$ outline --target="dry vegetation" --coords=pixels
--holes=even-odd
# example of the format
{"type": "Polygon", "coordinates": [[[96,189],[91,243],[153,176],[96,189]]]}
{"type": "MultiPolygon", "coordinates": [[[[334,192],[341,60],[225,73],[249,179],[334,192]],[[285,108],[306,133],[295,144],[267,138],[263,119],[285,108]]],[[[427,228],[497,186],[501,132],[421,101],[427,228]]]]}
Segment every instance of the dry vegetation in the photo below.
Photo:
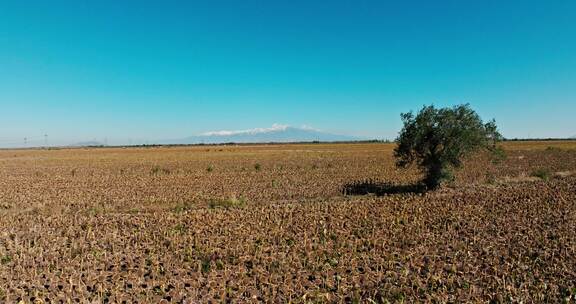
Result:
{"type": "Polygon", "coordinates": [[[467,161],[457,182],[433,194],[401,193],[386,195],[343,195],[343,187],[362,179],[408,186],[418,179],[417,172],[395,170],[391,144],[219,146],[159,148],[39,150],[0,150],[0,302],[34,303],[159,303],[249,302],[310,303],[328,302],[361,303],[412,302],[576,302],[576,174],[576,142],[506,142],[507,158],[494,161],[481,154],[467,161]]]}

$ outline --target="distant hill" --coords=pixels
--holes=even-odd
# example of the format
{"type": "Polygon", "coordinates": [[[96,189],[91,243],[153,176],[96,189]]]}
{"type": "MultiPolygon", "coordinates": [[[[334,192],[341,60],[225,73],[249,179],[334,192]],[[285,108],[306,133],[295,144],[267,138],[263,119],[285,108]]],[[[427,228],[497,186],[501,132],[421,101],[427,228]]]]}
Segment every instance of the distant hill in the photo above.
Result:
{"type": "Polygon", "coordinates": [[[192,136],[180,139],[166,140],[158,142],[160,144],[197,144],[202,143],[207,144],[230,143],[244,143],[295,142],[305,142],[322,141],[328,142],[347,141],[362,140],[362,138],[351,136],[332,134],[306,127],[300,128],[276,124],[269,128],[258,128],[246,130],[228,131],[218,131],[208,132],[196,136],[192,136]]]}

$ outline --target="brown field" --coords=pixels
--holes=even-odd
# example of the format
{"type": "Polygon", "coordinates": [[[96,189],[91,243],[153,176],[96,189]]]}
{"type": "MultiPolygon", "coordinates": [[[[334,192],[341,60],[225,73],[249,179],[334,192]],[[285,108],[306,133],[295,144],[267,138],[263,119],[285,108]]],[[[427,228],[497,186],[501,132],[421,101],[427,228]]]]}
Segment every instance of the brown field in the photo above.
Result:
{"type": "Polygon", "coordinates": [[[281,303],[490,302],[576,302],[576,141],[558,142],[506,142],[507,159],[496,162],[481,154],[466,161],[455,182],[432,194],[404,193],[384,195],[343,195],[343,186],[362,180],[372,179],[374,188],[385,181],[399,186],[413,184],[419,177],[416,170],[402,171],[394,168],[393,144],[334,144],[137,148],[0,150],[0,303],[206,303],[268,302],[281,303]]]}

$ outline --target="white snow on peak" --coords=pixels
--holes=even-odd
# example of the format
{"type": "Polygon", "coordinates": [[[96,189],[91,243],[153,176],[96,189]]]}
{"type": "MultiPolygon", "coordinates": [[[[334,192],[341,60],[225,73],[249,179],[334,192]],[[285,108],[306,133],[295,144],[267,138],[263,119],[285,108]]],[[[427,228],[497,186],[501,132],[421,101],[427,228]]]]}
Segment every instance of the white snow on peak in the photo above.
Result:
{"type": "Polygon", "coordinates": [[[226,136],[242,134],[250,134],[250,135],[263,133],[267,133],[281,131],[285,131],[290,126],[274,123],[272,127],[266,128],[257,128],[242,130],[229,130],[213,131],[207,132],[200,134],[203,136],[226,136]]]}

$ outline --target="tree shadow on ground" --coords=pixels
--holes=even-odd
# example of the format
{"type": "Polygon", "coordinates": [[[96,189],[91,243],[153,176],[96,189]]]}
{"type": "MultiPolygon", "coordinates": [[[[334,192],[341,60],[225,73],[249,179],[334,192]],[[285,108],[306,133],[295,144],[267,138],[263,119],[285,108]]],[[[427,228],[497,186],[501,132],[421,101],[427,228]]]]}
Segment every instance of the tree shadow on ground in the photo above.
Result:
{"type": "Polygon", "coordinates": [[[381,196],[393,194],[420,194],[426,192],[426,188],[423,184],[419,184],[397,185],[387,182],[383,182],[375,180],[366,180],[362,181],[356,181],[343,185],[342,190],[342,194],[347,195],[365,195],[372,194],[377,196],[381,196]]]}

